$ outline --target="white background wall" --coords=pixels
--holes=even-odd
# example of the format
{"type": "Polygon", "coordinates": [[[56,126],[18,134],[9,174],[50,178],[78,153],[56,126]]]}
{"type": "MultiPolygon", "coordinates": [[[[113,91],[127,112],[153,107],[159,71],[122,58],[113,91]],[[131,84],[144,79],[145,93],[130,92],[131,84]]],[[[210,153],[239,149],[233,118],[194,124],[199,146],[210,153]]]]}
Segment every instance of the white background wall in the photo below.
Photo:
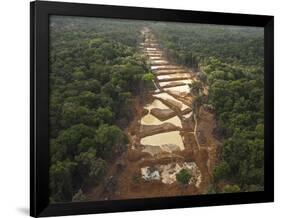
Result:
{"type": "MultiPolygon", "coordinates": [[[[29,109],[29,1],[23,0],[1,0],[0,23],[0,102],[0,217],[7,218],[27,217],[29,212],[29,109]]],[[[198,218],[203,217],[214,217],[218,218],[223,217],[233,218],[242,217],[278,217],[277,213],[281,214],[281,192],[280,155],[280,149],[281,135],[279,130],[281,118],[279,112],[281,108],[280,102],[278,98],[281,93],[280,61],[280,46],[281,30],[280,26],[281,18],[281,8],[278,4],[279,0],[231,0],[227,1],[223,0],[194,0],[192,1],[186,0],[80,0],[81,3],[90,3],[148,7],[211,11],[275,15],[275,21],[275,112],[275,136],[275,203],[255,204],[249,205],[227,206],[166,210],[95,215],[98,218],[110,218],[121,216],[126,218],[133,217],[139,218],[148,217],[159,217],[163,218],[172,217],[182,218],[183,217],[194,217],[198,218]]]]}

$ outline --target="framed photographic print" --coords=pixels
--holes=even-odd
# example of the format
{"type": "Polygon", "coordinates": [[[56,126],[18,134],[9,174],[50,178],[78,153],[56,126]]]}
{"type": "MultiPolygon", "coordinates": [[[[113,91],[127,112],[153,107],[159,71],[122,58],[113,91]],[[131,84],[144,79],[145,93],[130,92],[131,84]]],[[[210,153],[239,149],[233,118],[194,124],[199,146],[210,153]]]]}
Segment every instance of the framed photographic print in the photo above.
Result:
{"type": "Polygon", "coordinates": [[[31,53],[31,129],[30,133],[31,147],[30,211],[32,216],[47,216],[174,208],[267,202],[272,202],[274,198],[273,175],[273,63],[273,17],[269,16],[129,7],[37,1],[31,3],[30,11],[31,29],[30,39],[31,53]]]}

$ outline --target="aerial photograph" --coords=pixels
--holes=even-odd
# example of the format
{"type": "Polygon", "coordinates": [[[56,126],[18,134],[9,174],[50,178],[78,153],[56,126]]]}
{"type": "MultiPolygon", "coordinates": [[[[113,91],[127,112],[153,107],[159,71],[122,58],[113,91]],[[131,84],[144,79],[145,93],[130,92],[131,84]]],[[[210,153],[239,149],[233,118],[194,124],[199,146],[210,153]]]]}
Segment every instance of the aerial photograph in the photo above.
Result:
{"type": "Polygon", "coordinates": [[[263,191],[264,187],[264,28],[255,27],[172,22],[62,16],[52,15],[49,24],[49,106],[50,162],[49,171],[50,203],[67,202],[98,201],[181,196],[263,191]]]}

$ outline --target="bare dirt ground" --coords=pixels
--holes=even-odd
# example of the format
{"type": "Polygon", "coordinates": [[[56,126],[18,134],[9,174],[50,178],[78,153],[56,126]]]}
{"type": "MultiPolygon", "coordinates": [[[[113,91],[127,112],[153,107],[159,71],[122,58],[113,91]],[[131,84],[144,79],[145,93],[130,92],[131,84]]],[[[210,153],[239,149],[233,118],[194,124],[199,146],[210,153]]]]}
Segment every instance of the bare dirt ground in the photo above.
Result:
{"type": "Polygon", "coordinates": [[[140,124],[138,122],[142,115],[142,109],[145,104],[140,104],[140,99],[136,98],[134,102],[134,106],[136,114],[135,118],[126,131],[130,140],[130,144],[136,145],[134,149],[129,149],[119,158],[118,158],[110,168],[105,180],[97,187],[89,191],[88,197],[92,200],[104,200],[144,198],[155,197],[161,197],[187,195],[205,194],[212,179],[212,172],[217,160],[217,150],[220,143],[214,138],[212,131],[216,123],[213,115],[203,109],[200,112],[200,118],[198,122],[198,130],[205,133],[206,142],[200,146],[202,146],[200,150],[198,150],[193,134],[187,131],[182,131],[184,142],[187,146],[185,150],[176,152],[172,154],[168,153],[159,155],[157,158],[153,157],[146,153],[142,152],[139,142],[139,138],[133,137],[130,134],[137,132],[139,129],[140,124]],[[202,181],[200,187],[198,188],[193,185],[183,186],[177,183],[169,184],[164,184],[160,181],[146,181],[141,178],[140,172],[140,168],[149,165],[190,162],[188,161],[194,161],[198,166],[202,175],[202,181]]]}

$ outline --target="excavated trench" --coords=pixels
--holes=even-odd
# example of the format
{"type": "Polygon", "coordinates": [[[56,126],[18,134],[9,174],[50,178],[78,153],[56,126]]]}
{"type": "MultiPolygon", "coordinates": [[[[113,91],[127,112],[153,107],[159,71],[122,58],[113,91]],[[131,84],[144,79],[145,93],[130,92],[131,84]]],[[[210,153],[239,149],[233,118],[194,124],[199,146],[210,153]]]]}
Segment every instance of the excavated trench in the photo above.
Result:
{"type": "Polygon", "coordinates": [[[169,196],[205,194],[212,177],[211,172],[216,163],[218,150],[220,142],[213,136],[213,130],[216,126],[214,115],[201,108],[198,115],[194,116],[192,109],[192,102],[195,96],[190,93],[190,84],[197,80],[195,73],[184,67],[170,62],[161,47],[156,38],[149,28],[145,27],[140,31],[145,41],[139,44],[140,50],[147,58],[147,62],[154,77],[153,82],[156,88],[152,92],[144,93],[145,98],[138,96],[134,104],[135,117],[126,130],[130,142],[128,150],[119,157],[111,166],[104,182],[89,192],[88,197],[92,200],[117,199],[122,199],[169,196]],[[176,179],[176,174],[183,169],[187,170],[191,176],[188,186],[180,186],[176,179]]]}
{"type": "MultiPolygon", "coordinates": [[[[142,151],[148,153],[156,158],[162,154],[185,150],[186,147],[183,132],[186,131],[182,122],[192,118],[192,112],[191,105],[186,103],[187,101],[180,100],[177,97],[187,96],[190,92],[189,84],[193,83],[195,79],[194,75],[188,70],[183,67],[177,65],[171,64],[164,54],[160,46],[154,36],[147,27],[142,32],[146,41],[140,44],[140,47],[147,57],[147,61],[155,77],[154,82],[159,89],[155,90],[152,94],[154,101],[144,107],[149,112],[141,118],[140,135],[140,143],[142,147],[142,151]]],[[[169,184],[175,182],[175,174],[177,173],[187,165],[191,165],[197,170],[189,170],[192,176],[192,181],[199,186],[201,181],[201,174],[195,162],[187,163],[185,162],[180,165],[179,164],[169,163],[165,165],[149,166],[142,167],[141,169],[142,178],[147,181],[160,180],[164,183],[168,183],[165,181],[170,181],[169,184]]]]}

